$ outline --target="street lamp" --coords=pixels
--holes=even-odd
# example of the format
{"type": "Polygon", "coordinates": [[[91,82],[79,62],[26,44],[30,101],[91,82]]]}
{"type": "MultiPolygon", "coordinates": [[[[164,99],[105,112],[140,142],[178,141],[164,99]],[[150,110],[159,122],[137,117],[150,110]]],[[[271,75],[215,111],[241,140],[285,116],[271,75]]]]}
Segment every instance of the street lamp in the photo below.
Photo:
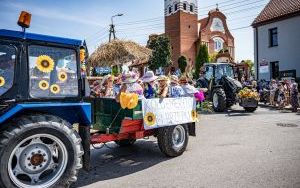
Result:
{"type": "Polygon", "coordinates": [[[111,18],[111,22],[109,34],[109,42],[111,42],[111,36],[113,33],[113,38],[116,39],[115,32],[115,26],[113,22],[113,18],[118,17],[120,17],[124,15],[125,14],[115,14],[117,15],[113,15],[111,18]]]}

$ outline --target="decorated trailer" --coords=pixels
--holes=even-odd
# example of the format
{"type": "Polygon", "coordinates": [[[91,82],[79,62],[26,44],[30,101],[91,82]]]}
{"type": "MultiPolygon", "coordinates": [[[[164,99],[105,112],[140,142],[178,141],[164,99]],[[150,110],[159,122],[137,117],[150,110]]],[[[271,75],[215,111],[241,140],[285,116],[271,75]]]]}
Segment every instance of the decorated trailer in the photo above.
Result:
{"type": "Polygon", "coordinates": [[[25,28],[30,26],[30,14],[23,12],[20,17],[19,24],[23,27],[23,31],[0,30],[0,148],[0,188],[7,188],[15,187],[28,188],[68,187],[72,182],[76,181],[78,172],[82,167],[87,171],[90,166],[90,146],[114,141],[121,146],[130,145],[138,139],[150,136],[157,136],[159,147],[167,156],[173,157],[181,155],[186,149],[189,135],[195,136],[195,123],[197,116],[195,109],[195,102],[193,98],[163,99],[140,100],[133,109],[124,108],[113,99],[103,98],[90,98],[87,94],[88,83],[81,73],[80,66],[80,48],[82,41],[78,40],[35,34],[25,32],[25,28]]]}

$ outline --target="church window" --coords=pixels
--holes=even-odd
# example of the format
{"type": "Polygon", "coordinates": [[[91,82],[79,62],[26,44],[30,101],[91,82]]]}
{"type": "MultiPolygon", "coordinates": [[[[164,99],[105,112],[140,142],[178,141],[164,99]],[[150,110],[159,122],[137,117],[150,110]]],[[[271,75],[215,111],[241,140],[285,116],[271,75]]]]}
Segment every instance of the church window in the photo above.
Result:
{"type": "Polygon", "coordinates": [[[217,37],[213,39],[214,43],[214,48],[215,52],[218,52],[223,49],[223,45],[224,43],[223,39],[222,39],[218,37],[217,37]]]}
{"type": "Polygon", "coordinates": [[[194,10],[193,5],[190,5],[190,12],[193,12],[194,10]]]}
{"type": "Polygon", "coordinates": [[[186,10],[187,10],[187,4],[185,3],[183,3],[183,9],[186,10]]]}
{"type": "Polygon", "coordinates": [[[174,11],[177,11],[178,7],[178,4],[175,4],[174,11]]]}
{"type": "Polygon", "coordinates": [[[172,7],[169,7],[169,14],[173,13],[172,12],[172,7]]]}

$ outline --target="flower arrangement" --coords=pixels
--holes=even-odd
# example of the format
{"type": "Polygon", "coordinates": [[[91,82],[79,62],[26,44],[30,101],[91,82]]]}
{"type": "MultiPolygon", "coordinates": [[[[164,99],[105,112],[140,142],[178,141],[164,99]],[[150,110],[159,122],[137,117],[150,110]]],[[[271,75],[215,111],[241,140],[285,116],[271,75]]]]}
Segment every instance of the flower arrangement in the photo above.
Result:
{"type": "Polygon", "coordinates": [[[238,94],[238,97],[241,98],[249,98],[254,99],[258,101],[259,101],[260,97],[259,99],[259,94],[257,92],[247,88],[242,89],[238,94]]]}

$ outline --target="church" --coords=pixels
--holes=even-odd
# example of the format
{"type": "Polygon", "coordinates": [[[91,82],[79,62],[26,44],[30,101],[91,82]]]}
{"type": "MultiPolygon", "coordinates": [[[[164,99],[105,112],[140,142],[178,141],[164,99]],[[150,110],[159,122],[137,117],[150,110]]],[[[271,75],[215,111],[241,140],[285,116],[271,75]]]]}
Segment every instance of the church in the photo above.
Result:
{"type": "Polygon", "coordinates": [[[209,55],[216,54],[218,62],[234,62],[234,38],[231,34],[227,26],[226,20],[226,16],[217,8],[208,12],[208,16],[200,20],[198,18],[198,4],[197,0],[165,0],[165,33],[169,38],[171,42],[172,54],[172,60],[174,68],[178,68],[178,58],[181,56],[185,56],[192,67],[195,63],[196,56],[200,44],[203,44],[207,46],[209,55]]]}

